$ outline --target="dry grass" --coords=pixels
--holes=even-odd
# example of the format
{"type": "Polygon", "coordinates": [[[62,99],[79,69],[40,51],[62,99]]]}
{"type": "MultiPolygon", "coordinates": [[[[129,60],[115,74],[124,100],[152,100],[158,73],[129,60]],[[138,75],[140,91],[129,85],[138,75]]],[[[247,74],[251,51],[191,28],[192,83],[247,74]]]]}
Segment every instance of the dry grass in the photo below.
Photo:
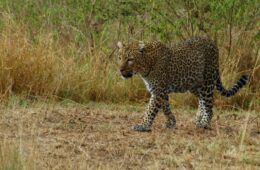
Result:
{"type": "Polygon", "coordinates": [[[20,170],[23,165],[22,161],[21,160],[21,156],[19,155],[18,148],[13,145],[13,143],[10,147],[9,142],[7,145],[4,140],[3,142],[1,139],[0,146],[0,169],[3,170],[8,170],[6,169],[15,170],[20,170]]]}
{"type": "MultiPolygon", "coordinates": [[[[68,99],[82,103],[86,103],[90,101],[122,102],[138,102],[147,100],[148,94],[140,78],[136,77],[129,81],[123,81],[118,73],[115,56],[112,52],[114,47],[113,43],[114,39],[104,47],[100,44],[96,44],[94,49],[87,46],[78,45],[72,41],[56,37],[52,31],[47,32],[43,31],[32,34],[29,26],[13,20],[13,15],[3,12],[4,26],[1,32],[0,51],[0,97],[1,101],[8,101],[9,97],[13,95],[18,95],[33,99],[40,97],[63,100],[68,99]]],[[[239,78],[241,74],[250,74],[250,85],[240,91],[238,95],[230,99],[216,96],[216,104],[221,108],[241,108],[253,110],[259,110],[260,88],[259,83],[260,67],[259,47],[257,47],[257,41],[253,39],[254,32],[240,32],[239,30],[234,33],[232,50],[229,56],[227,49],[228,40],[220,36],[218,41],[227,43],[219,43],[221,58],[220,57],[222,76],[224,84],[229,87],[239,78]]],[[[185,106],[194,107],[197,105],[196,99],[189,94],[184,97],[181,95],[175,95],[174,101],[172,102],[175,107],[185,106]]]]}
{"type": "Polygon", "coordinates": [[[7,100],[14,94],[25,96],[31,98],[43,97],[61,99],[68,99],[80,102],[86,102],[90,100],[95,101],[108,101],[112,102],[121,100],[123,98],[128,100],[132,100],[138,96],[142,98],[142,94],[146,94],[143,86],[140,93],[140,81],[136,80],[127,83],[121,80],[116,68],[115,61],[111,62],[107,55],[101,51],[93,54],[89,52],[87,48],[81,49],[76,47],[72,44],[65,43],[60,40],[54,40],[52,33],[45,33],[37,35],[38,40],[35,44],[29,35],[29,29],[25,25],[13,23],[11,19],[7,19],[5,29],[1,32],[0,53],[0,99],[7,100]],[[132,83],[137,81],[137,85],[132,83]]]}
{"type": "Polygon", "coordinates": [[[82,105],[68,104],[70,105],[44,104],[40,105],[36,105],[30,108],[16,107],[1,110],[0,129],[0,140],[7,146],[15,145],[19,147],[13,152],[1,146],[1,165],[6,166],[10,161],[12,166],[16,166],[21,165],[22,169],[259,169],[260,147],[260,123],[259,114],[252,112],[226,112],[216,111],[213,123],[213,130],[206,130],[196,129],[194,124],[195,110],[175,110],[178,123],[178,129],[165,130],[161,128],[164,118],[161,113],[157,118],[151,133],[141,133],[132,131],[131,127],[140,120],[144,109],[140,106],[131,106],[96,104],[82,105]],[[4,156],[8,153],[8,157],[4,156]]]}

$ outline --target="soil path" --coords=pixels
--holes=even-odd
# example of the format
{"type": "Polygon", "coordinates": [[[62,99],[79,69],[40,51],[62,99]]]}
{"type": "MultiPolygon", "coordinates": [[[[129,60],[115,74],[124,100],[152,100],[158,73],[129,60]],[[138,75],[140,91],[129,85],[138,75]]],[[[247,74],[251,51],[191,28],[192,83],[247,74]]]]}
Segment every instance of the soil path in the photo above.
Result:
{"type": "Polygon", "coordinates": [[[53,108],[39,108],[19,109],[4,111],[0,114],[0,140],[6,143],[13,143],[19,146],[20,150],[26,159],[34,162],[37,169],[184,169],[208,169],[245,168],[256,169],[260,167],[260,119],[258,114],[250,114],[248,118],[246,113],[217,113],[213,121],[212,130],[208,130],[196,129],[194,123],[195,113],[187,111],[177,111],[176,115],[178,125],[176,129],[166,129],[160,128],[165,119],[162,114],[159,115],[153,127],[153,131],[149,133],[139,133],[132,130],[131,127],[140,121],[143,113],[139,112],[130,112],[113,109],[114,110],[91,108],[68,108],[57,107],[53,108]]]}

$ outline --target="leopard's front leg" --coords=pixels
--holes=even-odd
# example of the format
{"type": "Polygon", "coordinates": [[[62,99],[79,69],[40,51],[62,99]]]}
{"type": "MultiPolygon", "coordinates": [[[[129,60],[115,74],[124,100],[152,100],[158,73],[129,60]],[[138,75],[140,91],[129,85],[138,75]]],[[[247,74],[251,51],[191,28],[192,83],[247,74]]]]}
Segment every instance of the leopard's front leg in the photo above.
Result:
{"type": "Polygon", "coordinates": [[[149,102],[148,108],[144,116],[143,121],[141,124],[138,124],[133,127],[134,130],[142,132],[146,132],[151,131],[151,127],[154,120],[158,112],[162,105],[162,97],[161,97],[158,95],[152,95],[149,102]]]}

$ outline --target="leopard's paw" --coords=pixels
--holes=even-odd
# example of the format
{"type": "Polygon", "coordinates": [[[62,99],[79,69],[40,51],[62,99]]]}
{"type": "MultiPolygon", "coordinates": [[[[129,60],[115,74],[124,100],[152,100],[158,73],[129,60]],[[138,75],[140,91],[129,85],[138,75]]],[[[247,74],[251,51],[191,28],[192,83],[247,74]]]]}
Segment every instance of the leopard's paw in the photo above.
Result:
{"type": "Polygon", "coordinates": [[[166,129],[169,129],[176,128],[176,121],[174,120],[169,120],[163,124],[162,127],[166,129]]]}
{"type": "Polygon", "coordinates": [[[138,124],[134,126],[133,129],[133,130],[141,132],[150,132],[151,130],[151,128],[142,124],[138,124]]]}

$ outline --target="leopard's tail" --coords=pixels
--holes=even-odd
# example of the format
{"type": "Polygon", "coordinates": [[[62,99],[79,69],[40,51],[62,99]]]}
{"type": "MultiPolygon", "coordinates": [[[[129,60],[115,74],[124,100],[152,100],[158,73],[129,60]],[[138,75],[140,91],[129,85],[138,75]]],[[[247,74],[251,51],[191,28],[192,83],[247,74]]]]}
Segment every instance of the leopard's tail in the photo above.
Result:
{"type": "Polygon", "coordinates": [[[227,90],[223,87],[220,77],[219,75],[216,83],[216,87],[217,89],[221,94],[223,96],[229,97],[235,95],[239,90],[240,89],[245,85],[247,84],[249,80],[249,76],[247,75],[245,75],[241,76],[241,77],[231,89],[227,90]]]}

